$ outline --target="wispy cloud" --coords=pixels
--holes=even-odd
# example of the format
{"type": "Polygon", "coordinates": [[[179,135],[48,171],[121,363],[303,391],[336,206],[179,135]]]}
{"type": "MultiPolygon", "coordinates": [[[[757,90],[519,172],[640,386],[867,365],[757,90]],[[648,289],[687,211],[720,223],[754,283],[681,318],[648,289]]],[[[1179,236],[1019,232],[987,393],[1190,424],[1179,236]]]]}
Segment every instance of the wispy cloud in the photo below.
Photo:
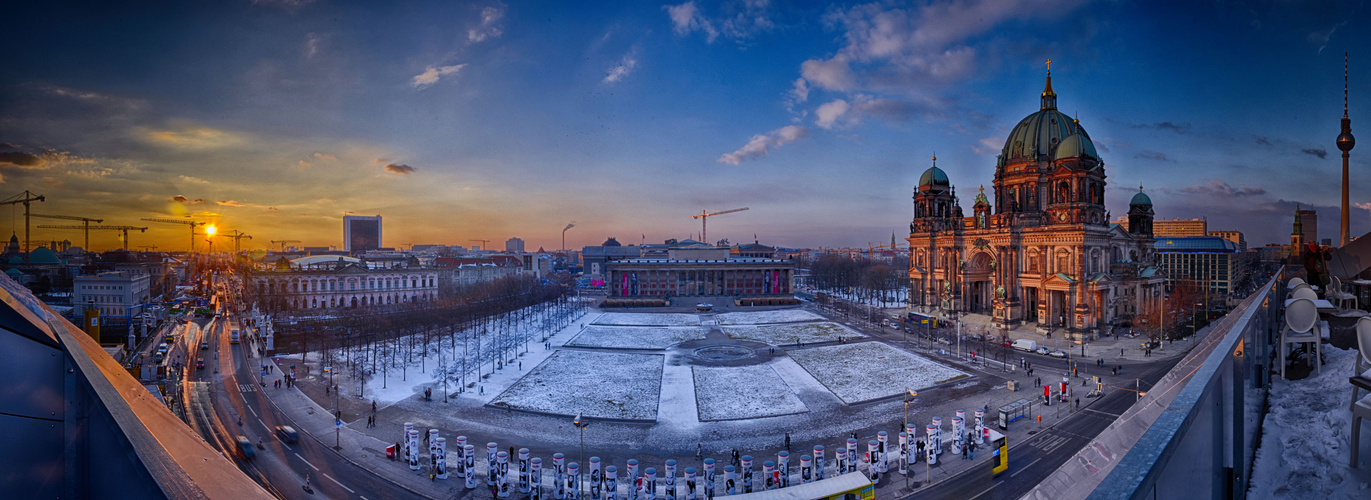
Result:
{"type": "Polygon", "coordinates": [[[234,200],[222,200],[216,202],[217,205],[222,206],[237,207],[241,207],[245,206],[245,204],[238,202],[234,200]]]}
{"type": "Polygon", "coordinates": [[[180,128],[164,129],[149,129],[144,131],[141,136],[144,141],[155,145],[180,149],[194,150],[217,149],[232,146],[243,142],[244,138],[236,133],[204,126],[185,126],[180,128]]]}
{"type": "Polygon", "coordinates": [[[1189,134],[1192,128],[1191,124],[1187,122],[1183,123],[1178,123],[1167,121],[1148,124],[1131,124],[1132,128],[1149,129],[1173,132],[1179,134],[1189,134]]]}
{"type": "Polygon", "coordinates": [[[1224,181],[1216,179],[1209,179],[1207,183],[1188,186],[1176,190],[1177,192],[1185,194],[1236,198],[1259,196],[1267,194],[1265,190],[1259,187],[1254,187],[1243,185],[1236,187],[1230,185],[1224,181]]]}
{"type": "Polygon", "coordinates": [[[323,36],[312,32],[307,34],[304,46],[304,54],[306,58],[312,58],[319,54],[326,43],[326,38],[323,36]]]}
{"type": "Polygon", "coordinates": [[[784,145],[807,136],[809,130],[801,126],[791,125],[771,131],[765,134],[759,134],[754,136],[741,148],[731,153],[722,155],[717,161],[734,165],[738,165],[745,160],[760,158],[767,155],[772,148],[784,145]]]}
{"type": "Polygon", "coordinates": [[[492,6],[483,8],[481,12],[481,20],[478,26],[468,30],[468,40],[479,43],[488,39],[497,38],[502,35],[502,28],[500,23],[504,17],[505,13],[505,7],[501,5],[499,6],[492,6]]]}
{"type": "Polygon", "coordinates": [[[32,153],[21,151],[10,151],[0,152],[0,166],[16,167],[26,169],[46,169],[54,166],[68,164],[84,164],[93,163],[92,159],[78,156],[62,151],[47,150],[36,153],[32,153]]]}
{"type": "Polygon", "coordinates": [[[416,171],[416,169],[406,164],[392,164],[386,164],[384,168],[387,172],[402,175],[408,175],[416,171]]]}
{"type": "Polygon", "coordinates": [[[337,158],[335,155],[318,152],[313,153],[313,157],[320,159],[327,160],[336,160],[337,158]]]}
{"type": "Polygon", "coordinates": [[[1301,151],[1302,153],[1310,155],[1315,156],[1321,159],[1325,159],[1328,154],[1326,150],[1322,148],[1302,148],[1301,151]]]}
{"type": "Polygon", "coordinates": [[[1150,150],[1143,150],[1134,154],[1134,158],[1159,161],[1174,161],[1165,154],[1161,152],[1150,150]]]}
{"type": "Polygon", "coordinates": [[[467,64],[458,64],[446,66],[430,66],[423,72],[413,77],[411,86],[417,89],[422,89],[438,82],[441,76],[446,75],[453,74],[461,70],[467,64]]]}
{"type": "Polygon", "coordinates": [[[614,83],[619,81],[630,74],[637,65],[637,59],[632,51],[624,56],[620,63],[609,70],[608,74],[602,79],[603,83],[614,83]]]}
{"type": "Polygon", "coordinates": [[[815,125],[824,129],[831,129],[839,119],[841,119],[851,109],[851,105],[846,101],[842,99],[836,99],[818,107],[815,112],[815,125]]]}
{"type": "Polygon", "coordinates": [[[200,204],[205,202],[203,198],[191,199],[183,195],[178,194],[167,199],[167,201],[183,204],[200,204]]]}

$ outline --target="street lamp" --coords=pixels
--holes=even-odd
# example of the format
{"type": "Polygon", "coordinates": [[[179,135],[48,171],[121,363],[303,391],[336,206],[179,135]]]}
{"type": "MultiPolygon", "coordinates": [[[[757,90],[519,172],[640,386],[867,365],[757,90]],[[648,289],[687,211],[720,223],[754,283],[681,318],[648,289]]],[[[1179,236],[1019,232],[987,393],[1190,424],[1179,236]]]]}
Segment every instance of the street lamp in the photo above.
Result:
{"type": "MultiPolygon", "coordinates": [[[[584,429],[588,426],[589,422],[582,414],[578,413],[572,423],[579,429],[580,439],[580,462],[578,463],[584,464],[584,429]]],[[[584,479],[584,474],[580,474],[578,477],[577,489],[578,487],[577,496],[579,497],[584,488],[582,486],[584,479]]]]}

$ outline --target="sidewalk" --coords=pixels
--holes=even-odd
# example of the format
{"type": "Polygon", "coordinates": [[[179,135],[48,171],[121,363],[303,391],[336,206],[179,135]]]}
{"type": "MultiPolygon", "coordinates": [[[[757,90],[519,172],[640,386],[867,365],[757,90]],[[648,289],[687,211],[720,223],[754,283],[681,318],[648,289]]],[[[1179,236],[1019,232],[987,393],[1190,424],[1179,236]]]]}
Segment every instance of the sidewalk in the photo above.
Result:
{"type": "MultiPolygon", "coordinates": [[[[1150,358],[1141,346],[1147,339],[1140,335],[1135,337],[1104,335],[1086,342],[1084,359],[1092,361],[1103,357],[1107,365],[1112,362],[1127,361],[1154,361],[1182,355],[1190,349],[1197,338],[1201,338],[1208,333],[1213,323],[1200,329],[1197,335],[1174,341],[1163,341],[1160,347],[1152,350],[1150,358]]],[[[1063,339],[1061,333],[1064,329],[1054,328],[1052,337],[1037,333],[1035,324],[1021,324],[1007,331],[1010,341],[1021,339],[1034,340],[1041,347],[1064,351],[1069,347],[1074,349],[1073,356],[1080,356],[1082,346],[1069,340],[1063,339]]],[[[987,333],[993,336],[1001,335],[1002,330],[991,325],[991,317],[974,313],[962,316],[962,335],[987,333]]]]}

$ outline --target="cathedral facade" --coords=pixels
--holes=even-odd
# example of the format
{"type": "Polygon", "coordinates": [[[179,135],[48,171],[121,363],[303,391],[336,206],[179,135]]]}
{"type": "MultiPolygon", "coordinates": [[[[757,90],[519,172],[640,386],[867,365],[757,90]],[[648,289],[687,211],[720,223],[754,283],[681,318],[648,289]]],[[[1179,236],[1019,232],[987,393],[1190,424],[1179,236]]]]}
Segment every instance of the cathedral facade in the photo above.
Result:
{"type": "Polygon", "coordinates": [[[965,217],[954,189],[946,173],[934,165],[922,174],[914,196],[914,216],[910,226],[910,303],[915,310],[948,314],[956,311],[991,315],[998,326],[1037,323],[1040,333],[1063,327],[1072,338],[1088,338],[1114,324],[1160,309],[1163,293],[1152,232],[1152,201],[1140,191],[1130,200],[1128,231],[1111,222],[1105,205],[1106,181],[1105,166],[1085,129],[1077,121],[1058,111],[1049,71],[1040,110],[1023,119],[1013,128],[998,158],[990,197],[982,186],[974,200],[972,217],[965,217]]]}

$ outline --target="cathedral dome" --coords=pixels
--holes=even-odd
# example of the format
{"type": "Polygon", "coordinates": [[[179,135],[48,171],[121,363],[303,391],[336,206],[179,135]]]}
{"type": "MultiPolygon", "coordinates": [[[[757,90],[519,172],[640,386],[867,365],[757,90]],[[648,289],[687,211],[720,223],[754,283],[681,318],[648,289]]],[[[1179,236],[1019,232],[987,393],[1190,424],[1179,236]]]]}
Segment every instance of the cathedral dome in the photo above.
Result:
{"type": "Polygon", "coordinates": [[[1096,160],[1098,162],[1102,162],[1091,140],[1081,133],[1076,133],[1071,135],[1062,141],[1057,147],[1053,157],[1054,162],[1056,160],[1070,158],[1088,158],[1096,160]]]}
{"type": "Polygon", "coordinates": [[[950,181],[946,174],[940,169],[935,166],[926,170],[921,176],[919,182],[919,191],[927,193],[933,190],[946,191],[950,186],[950,181]]]}
{"type": "MultiPolygon", "coordinates": [[[[1088,145],[1089,138],[1083,127],[1066,115],[1053,108],[1044,108],[1022,119],[1010,133],[1002,151],[1001,161],[1008,163],[1015,160],[1037,161],[1041,155],[1050,158],[1062,142],[1073,135],[1080,134],[1088,145]]],[[[1093,143],[1090,147],[1093,153],[1093,143]]]]}
{"type": "Polygon", "coordinates": [[[1152,206],[1152,202],[1148,196],[1144,193],[1140,191],[1139,193],[1135,194],[1132,198],[1130,202],[1130,206],[1152,206]]]}

